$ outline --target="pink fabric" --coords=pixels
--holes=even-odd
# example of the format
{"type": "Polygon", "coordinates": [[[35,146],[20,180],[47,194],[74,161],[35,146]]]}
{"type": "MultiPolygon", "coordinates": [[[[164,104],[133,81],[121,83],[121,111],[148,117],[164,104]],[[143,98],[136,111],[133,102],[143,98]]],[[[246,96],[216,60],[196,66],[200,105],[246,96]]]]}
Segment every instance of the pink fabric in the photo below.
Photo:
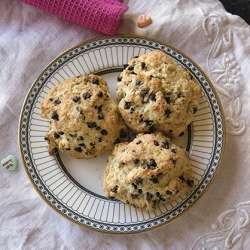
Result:
{"type": "Polygon", "coordinates": [[[19,0],[22,2],[32,6],[43,10],[58,16],[65,19],[76,23],[108,35],[112,35],[114,34],[121,16],[128,8],[128,6],[124,4],[119,0],[19,0]]]}

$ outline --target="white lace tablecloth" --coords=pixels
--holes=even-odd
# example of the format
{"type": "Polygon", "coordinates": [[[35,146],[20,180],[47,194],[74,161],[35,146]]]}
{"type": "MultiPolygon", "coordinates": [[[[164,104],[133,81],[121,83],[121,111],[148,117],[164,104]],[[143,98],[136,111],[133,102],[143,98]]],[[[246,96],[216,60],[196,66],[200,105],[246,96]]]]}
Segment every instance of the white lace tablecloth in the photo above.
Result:
{"type": "Polygon", "coordinates": [[[13,173],[1,168],[0,173],[0,249],[7,249],[161,249],[250,249],[250,193],[249,189],[250,169],[250,127],[250,27],[240,18],[227,13],[220,2],[215,0],[175,0],[153,0],[149,1],[133,0],[124,1],[129,7],[118,26],[117,33],[124,34],[142,35],[163,41],[179,49],[193,59],[206,73],[214,84],[222,103],[226,122],[227,133],[226,145],[222,164],[212,185],[195,206],[177,220],[161,228],[144,233],[131,235],[114,235],[95,232],[72,223],[53,211],[40,197],[33,188],[21,163],[18,146],[18,121],[24,99],[33,82],[47,64],[65,50],[85,40],[102,35],[96,32],[57,17],[14,0],[2,0],[0,11],[0,156],[1,160],[11,154],[18,158],[18,168],[13,173]],[[143,28],[138,28],[136,24],[137,17],[145,12],[153,18],[153,23],[143,28]]]}

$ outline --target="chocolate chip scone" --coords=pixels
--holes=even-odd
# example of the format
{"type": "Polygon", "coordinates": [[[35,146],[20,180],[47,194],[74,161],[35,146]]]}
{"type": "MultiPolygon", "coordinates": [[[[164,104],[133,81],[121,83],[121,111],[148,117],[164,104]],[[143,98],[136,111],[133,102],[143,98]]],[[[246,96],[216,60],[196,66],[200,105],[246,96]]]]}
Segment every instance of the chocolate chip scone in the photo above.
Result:
{"type": "Polygon", "coordinates": [[[188,152],[172,143],[169,138],[165,137],[161,132],[147,134],[140,134],[131,142],[126,142],[117,144],[108,158],[107,168],[105,169],[103,187],[106,196],[111,199],[115,198],[125,203],[133,205],[138,210],[144,209],[148,211],[154,210],[157,204],[164,203],[168,203],[174,200],[181,195],[186,194],[190,191],[193,185],[192,173],[192,169],[189,162],[188,152]]]}
{"type": "Polygon", "coordinates": [[[160,131],[171,138],[176,138],[186,129],[193,119],[194,115],[198,108],[199,100],[201,93],[201,87],[193,78],[189,71],[177,65],[173,58],[169,56],[165,53],[159,50],[155,50],[150,53],[131,58],[129,62],[119,76],[117,85],[116,94],[119,110],[127,125],[132,129],[138,133],[143,133],[153,131],[160,131]]]}
{"type": "Polygon", "coordinates": [[[48,152],[51,154],[57,153],[58,149],[69,154],[75,158],[84,158],[86,159],[98,156],[112,150],[115,144],[127,140],[127,128],[119,112],[117,105],[111,96],[106,82],[101,77],[94,75],[84,75],[86,76],[75,77],[68,79],[57,84],[48,94],[41,104],[41,116],[50,121],[50,128],[45,138],[48,142],[48,152]]]}

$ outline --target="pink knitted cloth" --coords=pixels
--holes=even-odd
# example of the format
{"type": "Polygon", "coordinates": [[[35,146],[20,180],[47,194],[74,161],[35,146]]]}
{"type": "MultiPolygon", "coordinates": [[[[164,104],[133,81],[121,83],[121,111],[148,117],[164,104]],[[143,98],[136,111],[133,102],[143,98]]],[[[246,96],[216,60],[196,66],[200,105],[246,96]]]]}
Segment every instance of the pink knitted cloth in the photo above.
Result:
{"type": "Polygon", "coordinates": [[[128,8],[128,6],[124,4],[119,0],[19,0],[22,2],[43,10],[58,16],[65,19],[76,23],[108,35],[112,35],[114,34],[121,16],[128,8]]]}

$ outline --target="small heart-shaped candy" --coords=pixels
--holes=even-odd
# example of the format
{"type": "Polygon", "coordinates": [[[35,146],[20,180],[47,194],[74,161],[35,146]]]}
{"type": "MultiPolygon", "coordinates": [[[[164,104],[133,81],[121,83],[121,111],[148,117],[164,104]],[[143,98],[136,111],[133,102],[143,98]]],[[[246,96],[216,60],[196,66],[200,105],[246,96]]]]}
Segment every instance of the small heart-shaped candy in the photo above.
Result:
{"type": "Polygon", "coordinates": [[[152,24],[152,20],[150,16],[146,14],[142,14],[144,15],[140,15],[137,20],[137,24],[139,28],[144,27],[150,24],[151,22],[152,24]]]}
{"type": "Polygon", "coordinates": [[[1,166],[7,170],[12,171],[14,171],[16,169],[17,165],[17,160],[15,156],[11,155],[8,156],[4,159],[1,161],[1,166]]]}

